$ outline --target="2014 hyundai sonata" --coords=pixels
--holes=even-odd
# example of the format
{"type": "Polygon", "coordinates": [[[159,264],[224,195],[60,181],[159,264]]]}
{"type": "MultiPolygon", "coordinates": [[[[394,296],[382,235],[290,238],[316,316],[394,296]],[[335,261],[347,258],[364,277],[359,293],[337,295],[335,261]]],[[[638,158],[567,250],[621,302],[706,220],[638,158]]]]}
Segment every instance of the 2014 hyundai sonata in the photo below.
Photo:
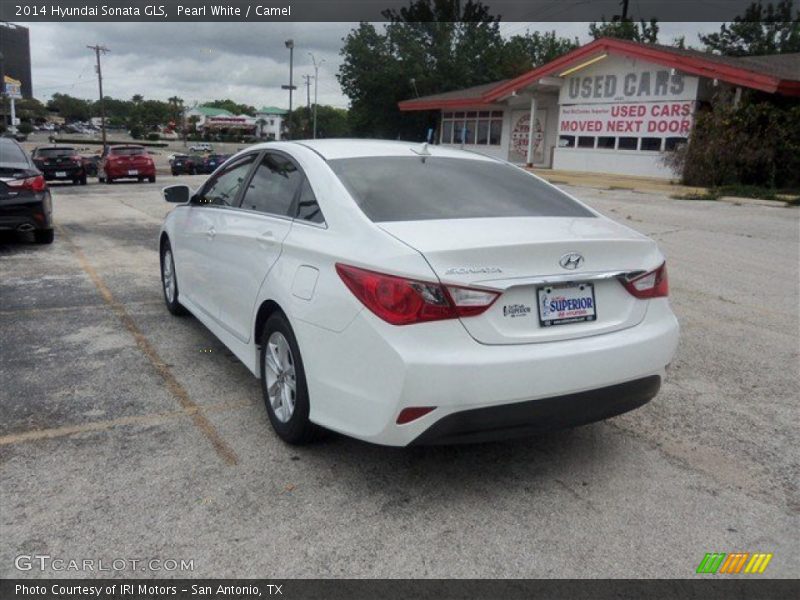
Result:
{"type": "Polygon", "coordinates": [[[191,311],[260,379],[269,419],[280,437],[290,443],[308,442],[320,426],[375,443],[391,445],[462,442],[507,438],[597,421],[639,407],[655,396],[678,342],[678,324],[670,308],[665,260],[654,241],[606,218],[560,190],[518,167],[476,153],[409,143],[356,140],[321,140],[267,143],[251,147],[228,160],[193,194],[186,185],[165,188],[165,200],[180,203],[165,219],[160,238],[161,271],[166,307],[174,314],[191,311]]]}

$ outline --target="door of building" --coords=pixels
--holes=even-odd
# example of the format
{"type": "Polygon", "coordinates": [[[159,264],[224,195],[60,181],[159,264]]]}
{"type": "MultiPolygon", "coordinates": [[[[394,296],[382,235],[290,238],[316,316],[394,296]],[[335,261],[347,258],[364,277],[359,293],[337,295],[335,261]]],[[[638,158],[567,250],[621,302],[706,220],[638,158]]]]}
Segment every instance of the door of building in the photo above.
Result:
{"type": "MultiPolygon", "coordinates": [[[[530,110],[519,110],[511,112],[511,131],[508,160],[514,163],[523,164],[527,163],[527,154],[530,131],[530,110]]],[[[532,159],[533,164],[537,166],[548,166],[549,158],[546,153],[545,142],[545,131],[547,116],[547,109],[537,109],[534,124],[533,154],[532,159]]]]}

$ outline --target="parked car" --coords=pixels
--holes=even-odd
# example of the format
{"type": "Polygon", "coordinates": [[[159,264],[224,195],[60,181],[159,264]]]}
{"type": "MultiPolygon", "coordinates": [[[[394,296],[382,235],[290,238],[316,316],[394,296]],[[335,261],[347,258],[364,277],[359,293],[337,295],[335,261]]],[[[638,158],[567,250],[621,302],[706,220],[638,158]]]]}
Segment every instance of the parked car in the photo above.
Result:
{"type": "Polygon", "coordinates": [[[17,141],[9,138],[0,138],[0,230],[23,232],[32,232],[37,243],[50,244],[54,239],[52,216],[52,199],[44,176],[17,141]]]}
{"type": "Polygon", "coordinates": [[[229,157],[228,155],[218,154],[209,154],[202,158],[196,170],[197,173],[209,174],[214,172],[216,168],[225,162],[229,157]]]}
{"type": "Polygon", "coordinates": [[[98,174],[98,166],[100,159],[100,154],[90,154],[88,155],[82,155],[81,157],[85,171],[87,176],[96,177],[98,174]]]}
{"type": "Polygon", "coordinates": [[[185,184],[164,188],[165,200],[180,203],[164,220],[160,236],[161,280],[167,309],[175,315],[187,310],[203,323],[260,379],[268,417],[276,433],[287,443],[308,443],[321,427],[371,442],[392,445],[468,442],[507,438],[593,422],[637,408],[655,396],[678,344],[678,324],[669,306],[666,261],[653,240],[607,218],[528,171],[486,156],[450,148],[366,140],[316,140],[259,144],[234,156],[193,194],[185,184]]]}
{"type": "Polygon", "coordinates": [[[87,172],[83,159],[74,147],[59,145],[48,146],[38,147],[33,150],[32,158],[37,167],[43,174],[46,180],[70,181],[74,184],[87,185],[87,172]]]}
{"type": "Polygon", "coordinates": [[[189,151],[193,153],[213,152],[213,147],[210,143],[204,142],[194,144],[189,147],[189,151]]]}
{"type": "Polygon", "coordinates": [[[156,174],[154,162],[142,145],[116,145],[108,147],[106,153],[102,155],[98,167],[98,180],[110,184],[119,179],[136,179],[141,182],[146,179],[152,183],[156,181],[156,174]]]}
{"type": "Polygon", "coordinates": [[[181,175],[183,174],[194,175],[197,171],[197,167],[202,161],[202,157],[186,155],[175,155],[171,163],[171,172],[173,176],[181,175]]]}
{"type": "Polygon", "coordinates": [[[7,132],[3,132],[2,137],[14,139],[15,141],[22,142],[26,141],[28,137],[25,133],[17,132],[5,131],[7,132]]]}

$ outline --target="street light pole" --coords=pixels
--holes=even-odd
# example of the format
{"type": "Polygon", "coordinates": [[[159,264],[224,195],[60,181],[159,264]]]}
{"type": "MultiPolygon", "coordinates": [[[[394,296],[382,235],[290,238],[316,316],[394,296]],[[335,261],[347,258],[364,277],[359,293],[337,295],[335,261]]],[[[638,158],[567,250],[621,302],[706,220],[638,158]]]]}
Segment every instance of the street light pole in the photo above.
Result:
{"type": "Polygon", "coordinates": [[[315,83],[314,103],[313,118],[313,139],[316,139],[317,135],[317,125],[318,85],[319,77],[318,75],[319,67],[325,62],[323,58],[318,64],[316,61],[315,57],[313,53],[309,52],[310,57],[311,56],[314,67],[315,73],[314,77],[315,83]]]}
{"type": "MultiPolygon", "coordinates": [[[[281,85],[282,89],[289,89],[289,124],[291,128],[291,125],[292,99],[293,95],[293,90],[297,88],[293,84],[293,55],[294,43],[292,39],[285,40],[285,45],[290,51],[289,85],[281,85]]],[[[291,136],[291,130],[290,133],[290,138],[291,136]]]]}
{"type": "Polygon", "coordinates": [[[99,94],[101,118],[102,143],[103,153],[105,153],[107,144],[105,112],[104,105],[104,99],[102,83],[102,76],[100,56],[101,53],[105,54],[109,51],[106,47],[98,45],[91,46],[86,46],[95,52],[96,58],[96,70],[98,78],[99,94]]]}

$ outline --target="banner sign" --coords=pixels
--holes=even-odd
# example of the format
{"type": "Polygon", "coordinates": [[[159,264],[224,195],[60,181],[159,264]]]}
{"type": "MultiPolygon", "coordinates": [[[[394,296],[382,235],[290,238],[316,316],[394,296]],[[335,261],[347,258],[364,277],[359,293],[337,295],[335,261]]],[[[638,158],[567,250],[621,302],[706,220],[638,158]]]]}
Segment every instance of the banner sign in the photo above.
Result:
{"type": "Polygon", "coordinates": [[[5,95],[11,98],[18,99],[22,99],[21,86],[21,82],[8,76],[4,76],[4,89],[5,95]]]}
{"type": "Polygon", "coordinates": [[[559,123],[559,133],[563,135],[642,137],[687,137],[692,127],[695,101],[682,102],[662,102],[578,105],[567,105],[561,107],[559,123]]]}

